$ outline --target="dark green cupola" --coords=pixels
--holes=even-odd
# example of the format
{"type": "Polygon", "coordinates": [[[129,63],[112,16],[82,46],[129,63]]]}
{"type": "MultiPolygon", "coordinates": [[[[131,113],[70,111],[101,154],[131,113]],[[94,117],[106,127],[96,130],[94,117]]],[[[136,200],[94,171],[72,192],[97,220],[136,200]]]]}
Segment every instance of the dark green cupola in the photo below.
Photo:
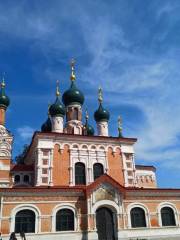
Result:
{"type": "Polygon", "coordinates": [[[99,104],[99,108],[95,111],[94,116],[95,121],[98,122],[108,122],[110,118],[110,114],[109,111],[102,106],[103,97],[102,96],[102,90],[103,89],[99,88],[98,95],[99,104]]]}
{"type": "Polygon", "coordinates": [[[54,103],[55,104],[52,104],[49,108],[49,113],[51,117],[60,116],[60,117],[64,117],[65,113],[65,108],[63,104],[61,103],[60,98],[59,83],[57,80],[56,98],[56,99],[54,103]]]}
{"type": "Polygon", "coordinates": [[[0,97],[0,108],[2,108],[6,110],[10,103],[10,99],[9,98],[5,93],[5,85],[4,78],[1,84],[0,97]]]}
{"type": "Polygon", "coordinates": [[[65,91],[63,95],[62,100],[65,106],[72,105],[76,105],[74,104],[80,105],[82,106],[84,102],[84,96],[82,92],[78,89],[75,82],[76,78],[74,71],[74,66],[75,62],[76,61],[72,60],[71,65],[71,84],[70,88],[66,91],[65,91]]]}
{"type": "Polygon", "coordinates": [[[88,123],[89,116],[87,110],[86,111],[86,120],[84,128],[85,130],[86,135],[91,136],[93,136],[95,131],[94,132],[94,128],[88,123]]]}

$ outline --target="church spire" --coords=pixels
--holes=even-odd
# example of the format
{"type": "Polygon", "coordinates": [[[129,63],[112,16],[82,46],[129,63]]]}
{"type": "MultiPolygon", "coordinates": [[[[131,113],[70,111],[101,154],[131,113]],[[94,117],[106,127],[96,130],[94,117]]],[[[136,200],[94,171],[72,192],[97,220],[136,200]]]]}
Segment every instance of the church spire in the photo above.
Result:
{"type": "Polygon", "coordinates": [[[10,103],[9,97],[5,94],[5,86],[6,86],[5,82],[4,75],[3,75],[1,84],[0,85],[1,88],[0,93],[0,125],[4,125],[5,123],[5,114],[6,110],[10,103]]]}
{"type": "Polygon", "coordinates": [[[75,81],[76,79],[75,72],[75,68],[74,70],[75,66],[75,61],[73,58],[71,61],[71,76],[70,77],[71,81],[75,81]]]}
{"type": "Polygon", "coordinates": [[[59,97],[60,95],[59,84],[59,80],[57,80],[56,83],[56,97],[59,97]]]}
{"type": "Polygon", "coordinates": [[[100,104],[103,102],[103,94],[102,89],[103,88],[99,87],[98,92],[98,100],[100,104]]]}
{"type": "Polygon", "coordinates": [[[122,134],[122,119],[120,115],[118,118],[118,137],[123,137],[122,134]]]}

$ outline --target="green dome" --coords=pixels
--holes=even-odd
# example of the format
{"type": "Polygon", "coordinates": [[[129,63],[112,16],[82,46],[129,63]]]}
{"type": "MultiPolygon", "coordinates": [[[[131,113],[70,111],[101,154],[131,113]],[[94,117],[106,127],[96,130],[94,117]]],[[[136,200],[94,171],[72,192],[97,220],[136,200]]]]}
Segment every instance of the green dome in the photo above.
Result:
{"type": "Polygon", "coordinates": [[[58,96],[57,97],[55,103],[50,106],[49,111],[49,112],[52,117],[55,116],[59,116],[64,117],[65,113],[65,108],[61,102],[58,96]]]}
{"type": "Polygon", "coordinates": [[[95,111],[94,116],[96,122],[106,121],[107,122],[109,121],[110,117],[109,111],[104,108],[103,107],[101,103],[100,104],[98,110],[95,111]]]}
{"type": "Polygon", "coordinates": [[[2,108],[7,109],[8,105],[9,107],[10,101],[10,100],[8,96],[6,96],[5,91],[5,84],[3,83],[1,84],[0,99],[0,107],[4,107],[2,108]]]}
{"type": "Polygon", "coordinates": [[[93,136],[94,134],[94,129],[91,125],[87,124],[86,127],[87,135],[89,136],[93,136]]]}
{"type": "Polygon", "coordinates": [[[41,131],[44,132],[51,132],[52,130],[52,126],[50,118],[48,116],[48,118],[45,123],[41,126],[41,131]]]}
{"type": "Polygon", "coordinates": [[[84,96],[82,92],[77,88],[75,83],[73,80],[70,87],[67,91],[64,92],[62,99],[65,106],[67,106],[71,104],[76,104],[83,105],[84,101],[84,96]]]}

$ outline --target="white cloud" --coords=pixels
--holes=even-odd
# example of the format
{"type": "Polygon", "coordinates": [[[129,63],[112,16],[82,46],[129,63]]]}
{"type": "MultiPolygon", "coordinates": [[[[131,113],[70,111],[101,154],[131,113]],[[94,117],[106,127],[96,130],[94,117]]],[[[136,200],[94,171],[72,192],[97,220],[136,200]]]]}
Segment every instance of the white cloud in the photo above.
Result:
{"type": "MultiPolygon", "coordinates": [[[[138,128],[138,132],[134,130],[128,133],[134,136],[138,136],[139,140],[137,147],[137,157],[146,161],[161,161],[164,167],[170,167],[175,166],[180,156],[180,152],[175,147],[168,151],[163,149],[175,146],[178,142],[177,134],[180,132],[180,126],[179,122],[180,116],[180,102],[179,98],[180,86],[180,66],[177,49],[174,50],[169,44],[168,50],[162,54],[152,54],[150,42],[147,49],[139,50],[144,45],[139,42],[135,45],[133,41],[133,36],[128,36],[125,32],[122,24],[117,24],[111,16],[97,16],[82,4],[75,3],[73,8],[69,7],[69,3],[66,1],[62,8],[58,7],[39,12],[37,9],[32,13],[24,12],[24,5],[18,5],[7,10],[0,8],[0,30],[23,40],[35,40],[33,44],[32,50],[35,51],[40,48],[48,59],[50,59],[52,52],[55,59],[63,61],[64,56],[62,53],[66,52],[66,56],[73,54],[89,56],[88,65],[81,68],[81,81],[87,81],[95,90],[101,84],[106,93],[108,91],[110,98],[106,100],[113,105],[117,105],[117,99],[112,92],[120,95],[118,101],[125,104],[135,104],[142,110],[147,119],[145,124],[138,128]],[[70,30],[65,29],[64,24],[67,27],[70,21],[70,30]]],[[[153,41],[162,40],[166,37],[170,27],[174,25],[174,19],[179,18],[179,14],[175,16],[173,15],[173,21],[171,17],[171,23],[164,31],[163,36],[161,31],[151,33],[153,36],[153,41]]],[[[164,4],[156,13],[157,21],[161,18],[162,14],[168,13],[168,19],[175,7],[168,4],[164,4]]],[[[22,139],[27,139],[31,137],[33,132],[32,128],[27,126],[16,129],[22,139]]],[[[61,69],[55,70],[50,66],[43,72],[54,79],[57,75],[61,76],[61,69]]],[[[103,11],[104,6],[102,3],[101,7],[103,11]]]]}
{"type": "Polygon", "coordinates": [[[19,127],[17,130],[17,134],[18,133],[22,140],[26,141],[30,139],[32,136],[34,132],[34,129],[32,127],[28,126],[21,126],[23,127],[19,127]]]}

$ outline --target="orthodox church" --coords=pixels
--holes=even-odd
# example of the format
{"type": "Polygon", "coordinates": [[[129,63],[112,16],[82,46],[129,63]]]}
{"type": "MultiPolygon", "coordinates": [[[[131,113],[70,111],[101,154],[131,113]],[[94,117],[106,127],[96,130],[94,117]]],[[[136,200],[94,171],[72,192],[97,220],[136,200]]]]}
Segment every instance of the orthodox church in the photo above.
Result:
{"type": "Polygon", "coordinates": [[[156,168],[153,166],[135,165],[135,158],[134,145],[138,139],[123,137],[122,132],[121,119],[119,119],[118,132],[118,137],[109,136],[108,125],[110,118],[110,114],[103,101],[102,89],[99,89],[99,105],[94,114],[97,130],[95,131],[88,121],[89,117],[87,111],[84,123],[82,119],[82,115],[84,99],[83,93],[79,90],[74,68],[74,61],[71,65],[70,88],[60,97],[59,85],[57,83],[56,98],[53,104],[49,106],[47,119],[39,131],[34,132],[31,142],[23,155],[21,160],[14,164],[12,158],[13,134],[6,128],[5,121],[6,111],[9,106],[10,101],[5,91],[5,82],[1,82],[0,97],[0,230],[3,240],[9,239],[10,233],[15,232],[18,240],[23,232],[27,239],[38,240],[60,239],[79,240],[163,239],[180,239],[180,189],[162,189],[157,187],[156,176],[156,168]]]}

